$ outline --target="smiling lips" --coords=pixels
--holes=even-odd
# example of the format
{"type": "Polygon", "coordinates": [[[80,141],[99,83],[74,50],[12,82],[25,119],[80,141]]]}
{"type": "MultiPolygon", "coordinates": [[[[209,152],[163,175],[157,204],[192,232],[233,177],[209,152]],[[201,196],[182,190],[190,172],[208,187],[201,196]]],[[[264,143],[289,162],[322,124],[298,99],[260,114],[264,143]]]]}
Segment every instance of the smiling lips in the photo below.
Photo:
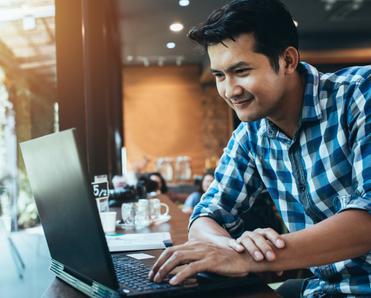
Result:
{"type": "Polygon", "coordinates": [[[233,105],[235,107],[239,109],[244,107],[246,105],[250,103],[253,98],[254,97],[248,97],[250,98],[245,98],[241,100],[235,100],[237,101],[231,100],[231,102],[233,105]]]}

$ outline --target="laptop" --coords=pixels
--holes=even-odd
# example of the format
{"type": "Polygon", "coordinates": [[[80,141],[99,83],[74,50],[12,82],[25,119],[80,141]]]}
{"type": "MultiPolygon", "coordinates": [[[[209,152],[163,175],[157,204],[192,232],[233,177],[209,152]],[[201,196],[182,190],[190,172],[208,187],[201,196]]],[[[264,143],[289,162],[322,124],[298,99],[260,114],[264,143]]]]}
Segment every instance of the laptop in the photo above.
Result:
{"type": "Polygon", "coordinates": [[[51,263],[50,270],[55,273],[57,277],[90,297],[105,297],[156,296],[177,295],[191,292],[239,286],[261,284],[261,280],[254,276],[243,278],[229,278],[202,273],[191,279],[180,286],[171,286],[168,282],[155,283],[148,280],[148,272],[156,259],[138,260],[130,257],[123,253],[110,253],[106,242],[97,207],[87,175],[86,159],[78,144],[75,130],[71,129],[27,141],[20,144],[28,176],[46,238],[51,257],[51,263]]]}

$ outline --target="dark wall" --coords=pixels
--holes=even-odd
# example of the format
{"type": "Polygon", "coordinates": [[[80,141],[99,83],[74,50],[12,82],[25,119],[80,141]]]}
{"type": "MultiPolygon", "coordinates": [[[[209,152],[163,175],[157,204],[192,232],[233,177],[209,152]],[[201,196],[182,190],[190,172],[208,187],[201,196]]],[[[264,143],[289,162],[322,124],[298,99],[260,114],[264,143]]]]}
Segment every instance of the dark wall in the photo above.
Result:
{"type": "Polygon", "coordinates": [[[340,69],[357,65],[357,66],[368,65],[365,63],[356,63],[352,64],[326,64],[314,65],[319,71],[324,73],[331,72],[335,72],[340,69]]]}

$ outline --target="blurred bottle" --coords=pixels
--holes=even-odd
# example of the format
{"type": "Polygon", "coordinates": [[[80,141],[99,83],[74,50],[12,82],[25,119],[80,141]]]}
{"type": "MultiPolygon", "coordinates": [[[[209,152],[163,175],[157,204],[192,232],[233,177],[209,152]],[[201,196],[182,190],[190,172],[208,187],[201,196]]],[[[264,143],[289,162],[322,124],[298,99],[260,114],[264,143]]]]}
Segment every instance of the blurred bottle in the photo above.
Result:
{"type": "Polygon", "coordinates": [[[187,156],[180,156],[176,158],[176,163],[175,167],[176,171],[176,177],[177,181],[181,181],[183,182],[191,180],[192,176],[191,163],[191,158],[187,156]]]}
{"type": "Polygon", "coordinates": [[[156,169],[163,177],[167,182],[172,182],[173,180],[173,168],[172,159],[169,157],[162,157],[164,158],[159,158],[156,162],[156,169]]]}

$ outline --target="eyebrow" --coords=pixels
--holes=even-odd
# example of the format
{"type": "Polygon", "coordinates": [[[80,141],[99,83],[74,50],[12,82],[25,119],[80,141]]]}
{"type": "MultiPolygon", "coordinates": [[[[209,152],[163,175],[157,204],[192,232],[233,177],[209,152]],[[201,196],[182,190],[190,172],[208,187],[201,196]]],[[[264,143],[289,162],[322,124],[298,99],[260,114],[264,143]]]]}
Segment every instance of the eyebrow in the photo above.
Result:
{"type": "MultiPolygon", "coordinates": [[[[230,66],[226,69],[226,72],[230,72],[236,69],[236,68],[243,67],[250,67],[250,64],[242,61],[238,62],[230,66]]],[[[213,73],[219,73],[222,71],[210,68],[210,71],[213,73]]]]}

